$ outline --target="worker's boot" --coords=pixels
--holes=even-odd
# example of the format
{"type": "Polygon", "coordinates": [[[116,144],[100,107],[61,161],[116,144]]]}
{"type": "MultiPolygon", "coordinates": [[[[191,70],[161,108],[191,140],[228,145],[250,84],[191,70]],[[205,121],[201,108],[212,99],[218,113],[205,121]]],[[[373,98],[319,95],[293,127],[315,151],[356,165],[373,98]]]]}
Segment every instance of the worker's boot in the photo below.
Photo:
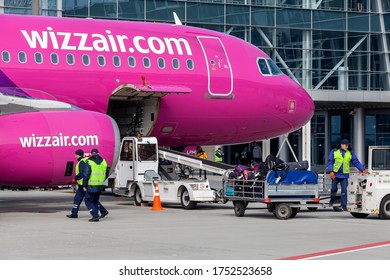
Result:
{"type": "Polygon", "coordinates": [[[329,207],[333,207],[334,202],[336,197],[336,194],[331,194],[329,205],[329,207]]]}

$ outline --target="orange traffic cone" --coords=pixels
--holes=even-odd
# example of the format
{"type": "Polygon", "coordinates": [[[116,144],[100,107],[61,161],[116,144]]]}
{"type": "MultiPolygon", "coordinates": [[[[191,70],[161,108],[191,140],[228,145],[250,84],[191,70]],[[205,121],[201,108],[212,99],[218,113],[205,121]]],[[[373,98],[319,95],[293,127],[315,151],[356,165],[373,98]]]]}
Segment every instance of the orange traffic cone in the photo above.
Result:
{"type": "Polygon", "coordinates": [[[152,208],[150,209],[153,210],[165,210],[162,207],[160,199],[160,196],[158,184],[156,181],[155,186],[154,199],[152,208]]]}

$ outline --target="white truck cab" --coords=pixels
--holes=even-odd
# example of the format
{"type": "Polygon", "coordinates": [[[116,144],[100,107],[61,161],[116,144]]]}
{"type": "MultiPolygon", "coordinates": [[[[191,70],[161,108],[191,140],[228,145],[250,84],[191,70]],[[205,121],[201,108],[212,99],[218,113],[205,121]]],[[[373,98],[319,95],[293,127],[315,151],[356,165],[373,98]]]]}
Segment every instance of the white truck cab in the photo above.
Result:
{"type": "MultiPolygon", "coordinates": [[[[113,187],[114,193],[131,197],[134,197],[135,203],[138,207],[143,202],[153,202],[156,182],[158,183],[161,203],[180,203],[184,209],[190,209],[195,208],[198,202],[214,202],[216,199],[215,191],[211,189],[208,180],[191,179],[183,180],[185,179],[175,180],[175,163],[171,161],[171,168],[167,168],[166,163],[164,169],[164,174],[171,175],[169,179],[162,179],[159,173],[159,152],[157,139],[154,137],[125,137],[122,141],[120,149],[120,157],[113,175],[109,177],[109,185],[113,187]]],[[[162,157],[165,153],[160,154],[162,157]]]]}
{"type": "Polygon", "coordinates": [[[367,170],[370,174],[369,175],[355,174],[350,177],[348,189],[348,202],[347,207],[352,216],[359,218],[364,218],[371,214],[378,215],[383,219],[390,219],[390,146],[369,146],[368,166],[367,170]]]}

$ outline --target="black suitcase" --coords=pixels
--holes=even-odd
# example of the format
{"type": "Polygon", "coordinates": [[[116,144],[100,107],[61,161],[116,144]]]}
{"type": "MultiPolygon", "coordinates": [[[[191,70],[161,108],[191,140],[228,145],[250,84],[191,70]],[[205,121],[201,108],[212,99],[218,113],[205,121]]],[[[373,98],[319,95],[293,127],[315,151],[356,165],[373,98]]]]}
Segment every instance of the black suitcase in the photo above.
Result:
{"type": "Polygon", "coordinates": [[[285,163],[289,166],[289,170],[307,170],[309,166],[308,162],[306,159],[305,161],[293,162],[287,162],[285,163]]]}

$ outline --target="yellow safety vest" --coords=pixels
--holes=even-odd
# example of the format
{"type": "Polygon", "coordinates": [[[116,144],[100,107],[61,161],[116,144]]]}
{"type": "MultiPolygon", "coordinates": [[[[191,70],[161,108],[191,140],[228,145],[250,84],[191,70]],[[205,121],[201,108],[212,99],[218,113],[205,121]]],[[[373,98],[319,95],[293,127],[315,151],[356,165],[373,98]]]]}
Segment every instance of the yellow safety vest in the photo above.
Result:
{"type": "Polygon", "coordinates": [[[223,157],[222,154],[217,152],[215,155],[215,162],[222,162],[223,161],[223,157]]]}
{"type": "MultiPolygon", "coordinates": [[[[76,176],[79,174],[79,165],[81,161],[87,162],[88,158],[82,158],[76,165],[76,170],[75,168],[76,176]]],[[[83,179],[79,179],[81,180],[77,180],[77,183],[80,185],[84,184],[83,183],[83,179]]]]}
{"type": "Polygon", "coordinates": [[[88,162],[91,167],[91,174],[88,183],[89,186],[103,186],[106,178],[107,163],[104,159],[100,164],[96,164],[94,161],[90,160],[88,162]]]}
{"type": "Polygon", "coordinates": [[[349,150],[346,151],[344,157],[342,155],[340,149],[334,151],[334,157],[333,172],[338,172],[342,164],[343,166],[343,174],[349,174],[350,172],[350,163],[352,159],[352,156],[349,150]]]}

